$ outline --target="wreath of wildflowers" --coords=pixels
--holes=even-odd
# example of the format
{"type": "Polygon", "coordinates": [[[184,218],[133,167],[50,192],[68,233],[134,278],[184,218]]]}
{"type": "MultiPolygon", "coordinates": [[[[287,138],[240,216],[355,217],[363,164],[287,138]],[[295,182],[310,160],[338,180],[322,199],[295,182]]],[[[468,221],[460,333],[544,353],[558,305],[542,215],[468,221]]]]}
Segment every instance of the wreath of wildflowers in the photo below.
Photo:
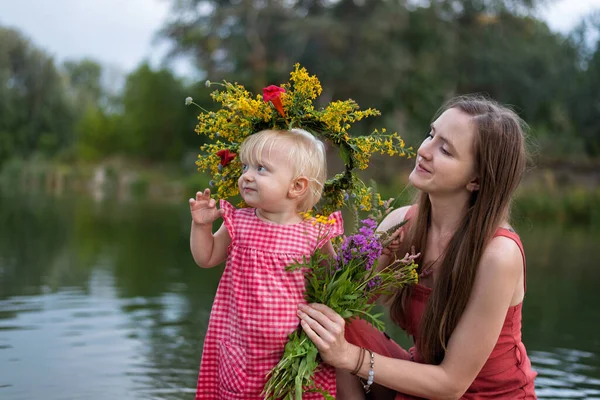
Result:
{"type": "Polygon", "coordinates": [[[383,202],[380,196],[358,178],[355,171],[367,169],[371,156],[376,153],[409,157],[414,155],[412,148],[406,148],[403,140],[396,132],[389,134],[384,128],[362,136],[350,135],[349,131],[353,123],[368,117],[381,115],[378,110],[371,108],[361,110],[356,102],[350,99],[343,101],[333,101],[325,109],[316,109],[313,102],[322,92],[321,84],[317,77],[308,73],[306,69],[296,64],[288,82],[278,86],[272,85],[263,89],[263,94],[253,95],[241,85],[224,81],[220,83],[206,81],[206,87],[217,85],[221,88],[212,92],[210,97],[222,106],[216,111],[208,111],[197,105],[190,96],[185,100],[186,105],[193,104],[201,109],[195,131],[200,135],[204,135],[215,141],[203,145],[196,164],[199,171],[207,171],[212,175],[211,186],[216,187],[216,197],[229,198],[238,194],[237,182],[241,171],[241,164],[236,156],[241,142],[248,136],[265,129],[284,130],[295,128],[303,129],[325,141],[337,146],[345,166],[344,171],[325,182],[322,198],[316,208],[319,213],[326,215],[352,202],[359,210],[370,211],[373,205],[381,206],[383,202]]]}

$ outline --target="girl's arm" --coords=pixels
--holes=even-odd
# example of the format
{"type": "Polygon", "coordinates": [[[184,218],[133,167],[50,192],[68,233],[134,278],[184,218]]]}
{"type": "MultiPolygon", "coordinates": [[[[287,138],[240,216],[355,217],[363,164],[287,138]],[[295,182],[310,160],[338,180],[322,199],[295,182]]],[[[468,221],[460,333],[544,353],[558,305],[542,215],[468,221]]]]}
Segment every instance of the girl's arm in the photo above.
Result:
{"type": "MultiPolygon", "coordinates": [[[[403,221],[406,214],[410,208],[410,206],[405,206],[394,210],[384,218],[376,230],[384,232],[403,221]]],[[[394,253],[397,248],[397,246],[402,240],[401,233],[398,231],[393,234],[397,237],[388,247],[384,248],[382,255],[378,258],[377,269],[382,269],[388,266],[393,261],[395,256],[394,253]]],[[[402,258],[402,254],[400,258],[402,258]]]]}
{"type": "Polygon", "coordinates": [[[332,240],[327,240],[323,245],[321,251],[329,257],[329,259],[333,260],[334,259],[336,255],[335,250],[331,241],[332,240]]]}
{"type": "MultiPolygon", "coordinates": [[[[445,357],[440,365],[431,365],[383,357],[375,354],[374,371],[374,382],[402,393],[433,399],[459,399],[472,383],[490,355],[497,341],[513,296],[523,270],[523,260],[519,248],[512,240],[501,237],[493,239],[486,249],[481,260],[471,296],[463,314],[449,341],[445,357]]],[[[351,371],[357,363],[359,348],[346,342],[344,338],[344,321],[340,316],[324,305],[300,306],[299,316],[304,330],[316,345],[325,362],[337,368],[351,371]]],[[[365,361],[359,371],[358,375],[367,379],[369,371],[369,362],[365,361]]]]}
{"type": "Polygon", "coordinates": [[[222,224],[215,234],[212,233],[212,223],[222,215],[222,211],[216,208],[216,203],[214,199],[210,198],[210,189],[205,189],[204,193],[199,191],[196,195],[196,199],[189,199],[192,221],[190,239],[190,246],[193,258],[198,265],[203,268],[211,268],[221,263],[226,259],[227,253],[227,249],[231,241],[229,234],[224,224],[222,224]]]}

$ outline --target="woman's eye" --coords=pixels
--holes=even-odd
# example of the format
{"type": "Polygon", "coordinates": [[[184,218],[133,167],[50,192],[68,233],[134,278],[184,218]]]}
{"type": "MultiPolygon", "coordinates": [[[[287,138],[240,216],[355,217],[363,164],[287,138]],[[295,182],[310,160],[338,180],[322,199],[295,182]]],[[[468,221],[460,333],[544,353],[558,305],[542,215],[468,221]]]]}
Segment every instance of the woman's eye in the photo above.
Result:
{"type": "Polygon", "coordinates": [[[449,155],[447,156],[451,155],[450,152],[448,152],[445,148],[441,147],[441,152],[445,155],[449,155]]]}
{"type": "Polygon", "coordinates": [[[428,132],[426,136],[426,139],[425,140],[429,139],[433,139],[433,136],[431,132],[428,132]]]}

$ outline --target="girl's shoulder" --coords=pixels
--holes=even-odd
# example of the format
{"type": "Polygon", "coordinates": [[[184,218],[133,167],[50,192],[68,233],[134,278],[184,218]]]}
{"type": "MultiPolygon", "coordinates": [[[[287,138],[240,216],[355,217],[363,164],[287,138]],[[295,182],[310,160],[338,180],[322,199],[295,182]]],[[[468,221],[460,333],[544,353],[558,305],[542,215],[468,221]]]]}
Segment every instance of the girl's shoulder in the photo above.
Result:
{"type": "Polygon", "coordinates": [[[219,208],[222,209],[223,215],[228,217],[239,216],[245,216],[256,217],[256,209],[249,207],[237,208],[226,200],[222,199],[219,202],[219,208]]]}
{"type": "Polygon", "coordinates": [[[389,215],[392,216],[396,219],[403,219],[409,216],[411,215],[409,214],[414,214],[415,210],[413,209],[414,205],[406,205],[393,210],[389,215]]]}
{"type": "Polygon", "coordinates": [[[379,229],[382,230],[386,230],[400,223],[406,219],[411,217],[414,213],[413,205],[407,205],[393,210],[387,215],[381,223],[379,229]]]}

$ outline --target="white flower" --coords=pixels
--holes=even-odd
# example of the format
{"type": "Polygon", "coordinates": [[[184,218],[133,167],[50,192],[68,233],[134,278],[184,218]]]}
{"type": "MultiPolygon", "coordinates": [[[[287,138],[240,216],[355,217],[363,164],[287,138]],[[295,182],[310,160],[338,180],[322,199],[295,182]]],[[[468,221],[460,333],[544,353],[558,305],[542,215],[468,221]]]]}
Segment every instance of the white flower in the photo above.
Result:
{"type": "Polygon", "coordinates": [[[211,86],[211,82],[210,80],[206,80],[205,85],[206,87],[210,87],[211,86]]]}
{"type": "Polygon", "coordinates": [[[187,97],[185,100],[185,105],[187,106],[191,104],[192,104],[193,100],[193,98],[191,97],[187,97]]]}

